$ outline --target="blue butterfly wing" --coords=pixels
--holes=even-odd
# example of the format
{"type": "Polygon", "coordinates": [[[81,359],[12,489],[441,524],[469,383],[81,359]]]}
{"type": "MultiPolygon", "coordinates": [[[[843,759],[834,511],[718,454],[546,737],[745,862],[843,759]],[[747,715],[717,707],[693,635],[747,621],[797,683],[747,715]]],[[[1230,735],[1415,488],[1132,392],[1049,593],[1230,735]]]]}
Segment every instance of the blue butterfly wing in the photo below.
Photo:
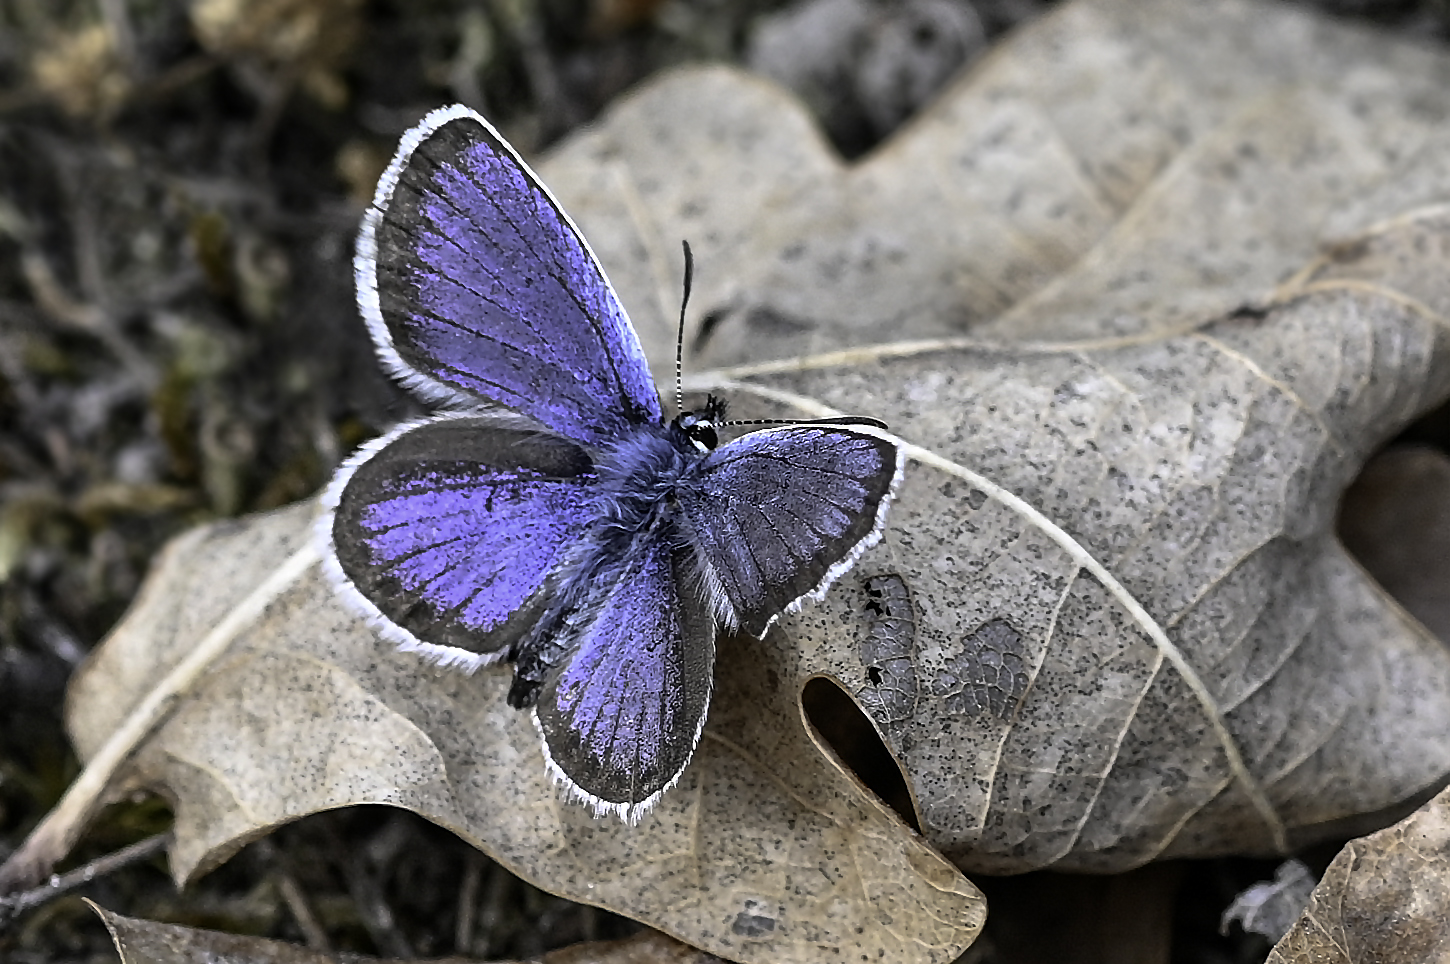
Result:
{"type": "Polygon", "coordinates": [[[595,446],[620,437],[632,425],[660,421],[660,404],[640,342],[601,267],[575,226],[535,175],[485,119],[457,105],[433,112],[406,136],[381,181],[359,238],[355,264],[359,303],[385,363],[410,387],[429,399],[476,407],[479,402],[497,403],[530,416],[561,435],[595,446]]]}
{"type": "Polygon", "coordinates": [[[590,614],[573,638],[566,640],[565,658],[548,672],[535,711],[552,773],[577,797],[593,805],[597,813],[613,812],[632,823],[678,780],[694,751],[707,714],[713,676],[715,625],[707,606],[688,595],[694,569],[690,550],[656,530],[637,541],[617,580],[601,588],[583,611],[590,614]]]}
{"type": "Polygon", "coordinates": [[[707,585],[729,605],[719,607],[734,624],[760,637],[781,613],[793,610],[806,596],[818,596],[878,538],[886,511],[902,472],[902,453],[891,436],[872,428],[825,425],[797,425],[754,432],[728,443],[707,456],[676,491],[684,528],[703,560],[707,585]]]}
{"type": "Polygon", "coordinates": [[[322,519],[328,569],[358,607],[372,616],[383,633],[406,649],[419,650],[441,662],[472,668],[496,659],[529,629],[542,603],[540,588],[593,518],[594,465],[585,450],[570,441],[486,416],[445,416],[401,427],[362,450],[337,476],[324,501],[333,511],[322,519]]]}

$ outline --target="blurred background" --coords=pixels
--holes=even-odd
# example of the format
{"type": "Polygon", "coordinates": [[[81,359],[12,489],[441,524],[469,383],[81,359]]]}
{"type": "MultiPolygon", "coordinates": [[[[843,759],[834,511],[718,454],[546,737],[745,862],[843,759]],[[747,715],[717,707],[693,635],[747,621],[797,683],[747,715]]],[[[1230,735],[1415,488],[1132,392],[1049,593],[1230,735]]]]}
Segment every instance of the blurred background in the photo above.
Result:
{"type": "MultiPolygon", "coordinates": [[[[460,101],[486,114],[527,157],[545,150],[651,73],[693,61],[742,64],[795,90],[845,157],[867,153],[1009,30],[1051,9],[1041,0],[0,0],[0,859],[14,848],[78,772],[61,725],[66,678],[126,608],[158,546],[191,525],[282,505],[311,495],[354,445],[416,410],[380,373],[353,305],[350,259],[355,227],[400,134],[433,106],[460,101]]],[[[318,944],[287,896],[302,889],[330,947],[384,955],[522,957],[579,940],[626,935],[634,924],[542,894],[411,814],[365,809],[310,818],[252,847],[185,895],[176,894],[156,856],[85,891],[121,913],[318,944]]],[[[1217,913],[1246,883],[1272,875],[1272,865],[1220,861],[1193,869],[1182,893],[1208,893],[1207,912],[1179,909],[1175,960],[1252,960],[1268,949],[1262,938],[1216,935],[1217,913]]],[[[0,930],[0,959],[21,963],[116,959],[100,924],[74,895],[52,902],[0,930]]],[[[1432,46],[1450,43],[1448,0],[1327,0],[1306,5],[1432,46]]],[[[109,811],[75,858],[76,863],[164,830],[170,821],[164,801],[142,798],[109,811]]],[[[1443,418],[1413,431],[1443,446],[1443,418]]],[[[1024,892],[1014,883],[994,897],[994,912],[1024,892]]]]}

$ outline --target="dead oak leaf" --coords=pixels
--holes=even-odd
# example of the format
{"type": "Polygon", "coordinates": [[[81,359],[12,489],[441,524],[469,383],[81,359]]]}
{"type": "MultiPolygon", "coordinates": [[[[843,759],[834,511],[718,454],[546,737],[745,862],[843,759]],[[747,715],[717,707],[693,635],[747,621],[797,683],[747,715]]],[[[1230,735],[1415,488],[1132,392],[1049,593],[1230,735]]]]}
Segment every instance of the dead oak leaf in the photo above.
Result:
{"type": "Polygon", "coordinates": [[[1356,961],[1379,961],[1396,964],[1442,959],[1450,945],[1450,890],[1444,868],[1450,853],[1450,791],[1444,791],[1398,824],[1347,844],[1326,870],[1301,917],[1269,954],[1268,964],[1349,964],[1356,961]]]}
{"type": "Polygon", "coordinates": [[[1414,294],[1412,277],[1384,268],[1375,291],[1355,279],[1365,260],[1423,248],[1424,237],[1450,238],[1450,212],[1432,211],[1382,228],[1344,261],[1331,258],[1297,282],[1265,316],[1229,316],[1188,334],[1026,348],[944,343],[872,350],[739,369],[708,387],[765,403],[758,412],[802,416],[859,410],[859,398],[904,435],[912,462],[883,547],[863,561],[856,590],[843,589],[788,624],[794,678],[834,678],[863,707],[902,766],[926,837],[965,870],[1016,872],[1043,866],[1113,872],[1162,856],[1284,852],[1347,828],[1342,821],[1394,805],[1444,777],[1450,758],[1444,739],[1450,672],[1443,646],[1393,604],[1344,552],[1333,531],[1338,497],[1369,453],[1409,418],[1444,399],[1450,387],[1445,316],[1425,304],[1446,301],[1443,283],[1414,294]],[[873,634],[869,583],[894,578],[902,589],[902,626],[873,634]]]}
{"type": "MultiPolygon", "coordinates": [[[[109,930],[120,964],[192,964],[198,960],[216,964],[360,964],[370,964],[384,959],[343,952],[317,951],[284,942],[135,918],[114,913],[87,901],[109,930]]],[[[536,959],[537,964],[715,964],[717,959],[646,928],[630,938],[613,941],[592,941],[549,952],[536,959]]],[[[471,964],[471,958],[429,958],[430,964],[471,964]]],[[[390,964],[423,964],[389,957],[390,964]]]]}

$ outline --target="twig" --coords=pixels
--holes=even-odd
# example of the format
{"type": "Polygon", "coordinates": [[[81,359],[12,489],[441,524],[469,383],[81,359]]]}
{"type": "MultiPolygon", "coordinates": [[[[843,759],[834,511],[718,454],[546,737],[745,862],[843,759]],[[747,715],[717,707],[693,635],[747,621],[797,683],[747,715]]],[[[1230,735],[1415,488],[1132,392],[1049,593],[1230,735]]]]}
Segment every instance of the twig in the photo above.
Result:
{"type": "Polygon", "coordinates": [[[32,889],[0,897],[0,927],[4,926],[21,914],[40,906],[83,885],[163,852],[171,842],[171,832],[163,832],[91,861],[83,866],[59,875],[52,875],[47,883],[32,889]]]}
{"type": "Polygon", "coordinates": [[[220,59],[210,55],[196,55],[178,63],[156,76],[145,80],[136,90],[133,96],[133,100],[161,100],[185,88],[220,66],[220,59]]]}
{"type": "Polygon", "coordinates": [[[279,891],[290,913],[302,932],[309,948],[329,954],[332,950],[329,938],[316,916],[302,888],[291,871],[291,862],[283,851],[269,838],[264,838],[255,844],[263,859],[272,865],[272,872],[276,875],[279,891]]]}
{"type": "Polygon", "coordinates": [[[278,878],[279,889],[285,903],[302,932],[309,948],[328,954],[332,948],[326,933],[314,913],[299,883],[289,872],[281,871],[278,878]]]}
{"type": "Polygon", "coordinates": [[[21,253],[21,268],[36,305],[51,319],[72,329],[86,333],[100,341],[121,361],[138,385],[148,389],[159,380],[155,365],[120,332],[112,317],[100,307],[76,301],[65,291],[44,256],[36,249],[27,249],[21,253]]]}
{"type": "Polygon", "coordinates": [[[381,955],[397,958],[409,958],[413,956],[410,944],[399,928],[383,893],[381,883],[371,871],[364,856],[360,851],[354,850],[347,862],[347,888],[358,908],[364,925],[381,955]]]}
{"type": "Polygon", "coordinates": [[[458,911],[455,932],[455,950],[458,954],[466,956],[472,953],[471,949],[477,916],[478,898],[485,858],[479,851],[470,850],[467,857],[458,899],[458,911]]]}

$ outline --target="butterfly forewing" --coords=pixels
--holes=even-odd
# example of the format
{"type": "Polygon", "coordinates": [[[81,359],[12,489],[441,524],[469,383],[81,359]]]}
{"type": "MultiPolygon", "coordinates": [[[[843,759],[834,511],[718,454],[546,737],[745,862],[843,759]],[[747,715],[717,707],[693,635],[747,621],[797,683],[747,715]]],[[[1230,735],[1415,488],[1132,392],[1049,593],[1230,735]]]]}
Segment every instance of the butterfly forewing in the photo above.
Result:
{"type": "Polygon", "coordinates": [[[693,753],[708,710],[714,663],[714,623],[707,606],[690,595],[692,564],[687,550],[657,531],[643,537],[615,583],[602,589],[564,662],[549,673],[535,711],[550,763],[560,778],[598,811],[612,811],[632,822],[678,779],[693,753]]]}
{"type": "Polygon", "coordinates": [[[497,417],[442,417],[402,428],[370,447],[333,483],[330,541],[340,574],[391,626],[396,640],[446,662],[473,665],[490,660],[528,628],[521,610],[590,522],[594,465],[583,449],[567,440],[502,423],[497,417]]]}
{"type": "Polygon", "coordinates": [[[526,165],[483,119],[463,107],[435,111],[409,135],[382,181],[360,238],[356,265],[360,305],[384,357],[409,385],[442,400],[498,403],[528,415],[561,434],[593,446],[607,443],[641,423],[659,421],[660,405],[640,343],[604,273],[572,223],[526,165]]]}
{"type": "Polygon", "coordinates": [[[808,595],[821,592],[879,536],[882,517],[901,474],[900,450],[891,437],[875,429],[829,425],[799,425],[759,431],[736,439],[707,456],[696,473],[680,485],[677,496],[686,527],[720,591],[724,592],[739,626],[757,636],[763,635],[773,621],[808,595]]]}

